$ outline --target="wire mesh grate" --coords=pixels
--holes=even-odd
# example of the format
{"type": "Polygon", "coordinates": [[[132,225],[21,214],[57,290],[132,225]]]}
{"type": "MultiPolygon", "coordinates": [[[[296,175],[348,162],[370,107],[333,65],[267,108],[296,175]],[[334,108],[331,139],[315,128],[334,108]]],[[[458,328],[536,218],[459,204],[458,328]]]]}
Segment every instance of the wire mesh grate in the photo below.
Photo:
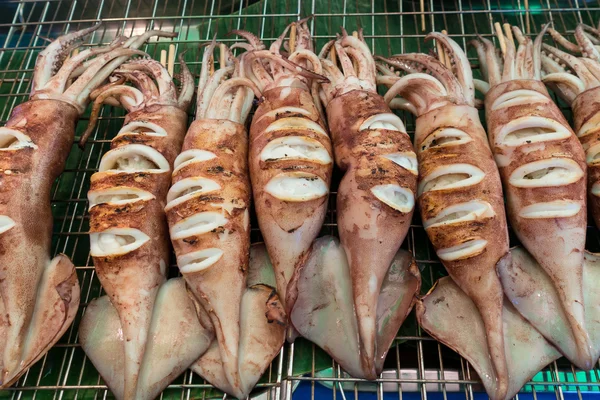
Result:
{"type": "MultiPolygon", "coordinates": [[[[151,28],[178,32],[176,39],[161,39],[148,44],[145,50],[155,58],[173,42],[179,54],[185,50],[185,59],[193,72],[199,73],[201,56],[198,44],[214,37],[229,43],[237,39],[225,35],[232,29],[248,29],[268,42],[276,38],[286,24],[308,15],[314,15],[310,26],[319,48],[343,26],[350,31],[362,27],[368,44],[376,54],[385,55],[409,52],[427,52],[432,47],[423,40],[429,31],[444,29],[463,46],[478,35],[492,37],[494,22],[511,22],[533,36],[544,22],[553,22],[556,29],[571,37],[578,22],[594,25],[600,17],[600,1],[570,0],[443,0],[404,1],[400,0],[166,0],[48,0],[44,1],[18,0],[0,2],[0,120],[6,121],[13,107],[26,100],[37,53],[46,45],[46,39],[103,21],[103,27],[92,34],[88,45],[107,44],[116,36],[138,34],[151,28]]],[[[300,338],[293,346],[287,343],[261,380],[255,392],[269,398],[289,398],[294,388],[297,398],[397,398],[414,397],[473,398],[484,389],[467,361],[421,332],[412,314],[402,327],[386,360],[384,374],[373,384],[350,378],[320,349],[300,338]]],[[[0,399],[104,399],[113,397],[78,344],[77,327],[87,302],[103,293],[89,255],[87,197],[90,176],[97,170],[102,153],[108,150],[110,140],[123,124],[123,110],[105,106],[96,129],[84,151],[73,145],[65,171],[54,184],[52,205],[54,216],[53,251],[66,253],[76,264],[82,290],[82,303],[75,322],[62,339],[11,388],[0,392],[0,399]]],[[[538,373],[521,391],[534,397],[547,396],[560,399],[573,395],[581,399],[588,393],[600,391],[599,370],[580,372],[563,358],[538,373]]],[[[424,278],[423,290],[427,290],[437,278],[445,274],[416,215],[403,247],[414,253],[424,278]]],[[[224,396],[198,376],[188,371],[171,384],[161,397],[167,399],[201,399],[224,396]]],[[[333,185],[328,214],[321,234],[336,234],[335,200],[339,172],[333,185]]],[[[588,226],[588,250],[600,251],[600,237],[596,228],[588,226]]],[[[414,117],[402,115],[410,134],[414,129],[414,117]]],[[[86,114],[77,125],[77,135],[84,131],[88,121],[86,114]]],[[[252,229],[252,242],[261,241],[260,231],[252,229]]],[[[174,277],[178,271],[173,265],[169,273],[174,277]]],[[[571,112],[563,106],[566,116],[571,112]]],[[[511,235],[512,245],[517,240],[511,235]]]]}

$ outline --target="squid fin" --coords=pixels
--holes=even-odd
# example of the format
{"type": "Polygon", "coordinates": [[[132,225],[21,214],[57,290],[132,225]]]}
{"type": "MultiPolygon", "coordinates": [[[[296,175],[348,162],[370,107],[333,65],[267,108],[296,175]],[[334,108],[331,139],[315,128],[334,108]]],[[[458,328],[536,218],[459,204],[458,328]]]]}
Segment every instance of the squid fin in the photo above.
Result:
{"type": "Polygon", "coordinates": [[[312,341],[331,355],[347,373],[355,377],[372,379],[376,377],[370,369],[365,369],[365,365],[375,365],[377,375],[381,372],[386,354],[396,335],[400,326],[412,308],[415,294],[420,290],[420,275],[413,258],[410,254],[402,250],[397,253],[383,281],[377,304],[376,320],[377,325],[375,341],[376,345],[375,360],[363,361],[364,355],[360,353],[357,319],[353,306],[352,287],[348,262],[345,254],[337,239],[327,236],[316,240],[298,283],[299,296],[291,315],[292,322],[302,336],[312,341]]]}
{"type": "Polygon", "coordinates": [[[235,385],[227,380],[223,362],[215,344],[199,359],[192,365],[191,369],[219,389],[238,398],[246,398],[282,347],[285,339],[286,328],[285,323],[287,319],[274,289],[276,284],[274,270],[264,245],[260,244],[251,246],[248,276],[245,291],[242,297],[240,308],[240,339],[238,353],[239,358],[238,364],[239,384],[235,385]]]}
{"type": "MultiPolygon", "coordinates": [[[[206,315],[198,316],[198,309],[187,293],[185,282],[181,277],[166,282],[159,288],[153,311],[149,334],[152,339],[147,342],[138,380],[134,400],[154,399],[173,380],[182,373],[201,355],[209,348],[214,336],[214,332],[206,315]]],[[[86,311],[80,325],[80,340],[84,350],[117,399],[124,399],[124,370],[125,366],[124,347],[121,325],[117,311],[111,304],[106,295],[91,302],[86,311]]]]}
{"type": "Polygon", "coordinates": [[[416,303],[417,317],[421,326],[432,336],[458,353],[470,362],[479,375],[486,390],[492,400],[502,400],[512,398],[531,377],[547,364],[560,357],[560,353],[531,325],[520,315],[509,302],[505,300],[503,312],[506,357],[509,372],[508,381],[501,385],[495,375],[488,348],[484,323],[474,303],[456,284],[451,278],[446,277],[439,280],[431,291],[416,303]],[[506,387],[506,390],[498,390],[499,387],[506,387]]]}
{"type": "Polygon", "coordinates": [[[38,288],[36,303],[23,345],[22,357],[17,369],[8,371],[0,387],[6,387],[11,385],[33,364],[38,360],[59,340],[69,327],[74,319],[78,309],[80,297],[80,289],[75,269],[71,261],[64,254],[60,254],[49,262],[42,275],[38,288]]]}

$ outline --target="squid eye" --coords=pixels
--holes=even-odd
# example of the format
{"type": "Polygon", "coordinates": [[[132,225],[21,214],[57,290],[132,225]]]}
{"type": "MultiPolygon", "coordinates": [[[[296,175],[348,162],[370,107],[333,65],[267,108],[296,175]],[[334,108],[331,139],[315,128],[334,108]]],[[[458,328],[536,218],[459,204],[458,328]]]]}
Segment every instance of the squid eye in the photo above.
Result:
{"type": "Polygon", "coordinates": [[[467,164],[454,164],[446,166],[438,167],[423,179],[419,184],[419,189],[418,194],[420,195],[429,191],[446,190],[459,188],[474,185],[482,181],[485,175],[483,171],[473,165],[467,164]]]}
{"type": "Polygon", "coordinates": [[[201,212],[185,219],[184,219],[173,226],[170,231],[172,241],[173,240],[184,239],[193,236],[202,235],[227,224],[228,220],[221,213],[215,212],[201,212]]]}
{"type": "Polygon", "coordinates": [[[453,128],[442,128],[442,129],[435,131],[426,138],[421,144],[418,151],[425,151],[432,148],[453,146],[467,143],[473,140],[468,134],[463,131],[453,128]]]}
{"type": "Polygon", "coordinates": [[[171,208],[199,195],[216,191],[221,189],[221,186],[215,181],[210,179],[198,177],[190,177],[176,182],[170,189],[167,195],[167,204],[164,210],[169,210],[171,208]]]}
{"type": "Polygon", "coordinates": [[[396,115],[392,113],[380,113],[372,116],[368,118],[363,122],[359,128],[359,131],[363,131],[369,129],[385,129],[402,132],[406,132],[405,126],[400,118],[396,115]]]}
{"type": "Polygon", "coordinates": [[[16,226],[16,222],[12,219],[9,217],[5,215],[0,215],[0,234],[6,232],[15,226],[16,226]]]}
{"type": "Polygon", "coordinates": [[[273,122],[266,128],[265,133],[276,131],[292,130],[297,131],[301,131],[310,130],[328,137],[328,135],[321,125],[311,120],[306,118],[296,117],[285,117],[277,120],[273,122]]]}
{"type": "Polygon", "coordinates": [[[328,188],[325,182],[319,177],[313,174],[298,172],[282,173],[277,175],[270,180],[265,187],[265,191],[280,200],[292,202],[302,202],[317,199],[327,195],[328,188]]]}
{"type": "Polygon", "coordinates": [[[309,138],[297,136],[289,136],[276,139],[268,143],[261,152],[261,161],[290,160],[306,160],[321,164],[328,164],[332,162],[330,154],[320,142],[309,138]]]}
{"type": "Polygon", "coordinates": [[[556,200],[558,201],[536,203],[525,207],[519,211],[519,216],[523,218],[533,219],[550,218],[560,218],[571,217],[577,215],[581,209],[581,203],[574,201],[556,200]]]}
{"type": "Polygon", "coordinates": [[[495,111],[504,108],[520,105],[526,105],[541,102],[547,102],[550,100],[546,96],[539,92],[532,90],[516,90],[505,93],[497,98],[492,105],[491,109],[495,111]]]}
{"type": "Polygon", "coordinates": [[[584,173],[576,162],[570,159],[562,158],[553,158],[532,162],[524,165],[516,169],[511,175],[509,179],[509,183],[514,186],[524,188],[564,186],[577,181],[583,177],[584,173]]]}
{"type": "Polygon", "coordinates": [[[88,192],[89,208],[90,209],[99,204],[107,203],[114,205],[118,205],[130,203],[141,200],[150,200],[155,198],[151,193],[144,190],[132,187],[123,187],[125,186],[90,191],[88,192]]]}
{"type": "Polygon", "coordinates": [[[135,121],[130,123],[123,126],[118,133],[117,137],[119,136],[133,134],[143,134],[149,136],[155,136],[166,137],[167,133],[165,129],[158,125],[151,122],[135,121]]]}
{"type": "Polygon", "coordinates": [[[179,170],[184,167],[193,163],[197,163],[207,161],[216,158],[216,155],[213,153],[208,151],[196,149],[191,149],[183,152],[175,159],[174,164],[174,169],[173,174],[179,170]]]}
{"type": "Polygon", "coordinates": [[[414,194],[408,189],[392,184],[388,184],[386,185],[381,185],[375,186],[370,190],[376,198],[391,207],[403,213],[408,213],[412,211],[414,207],[414,194]]]}
{"type": "Polygon", "coordinates": [[[508,123],[498,134],[495,139],[496,146],[519,146],[525,144],[557,140],[568,138],[571,134],[570,130],[561,124],[551,119],[540,117],[529,116],[517,119],[508,123]]]}
{"type": "Polygon", "coordinates": [[[15,150],[24,148],[29,147],[35,149],[38,147],[34,144],[28,136],[17,130],[12,129],[4,127],[0,128],[0,150],[15,150]]]}
{"type": "Polygon", "coordinates": [[[496,215],[490,204],[484,201],[475,200],[469,202],[461,203],[450,206],[444,209],[434,217],[423,222],[424,228],[427,229],[435,227],[450,225],[468,221],[474,221],[486,218],[490,218],[496,215]]]}
{"type": "Polygon", "coordinates": [[[112,256],[124,255],[133,251],[139,248],[150,240],[149,236],[137,229],[129,228],[112,228],[101,232],[90,233],[90,239],[91,255],[95,257],[112,256]]]}
{"type": "Polygon", "coordinates": [[[131,144],[119,147],[109,151],[104,156],[101,161],[99,169],[100,172],[109,171],[144,172],[155,173],[168,172],[170,169],[168,162],[161,153],[151,147],[137,144],[131,144]]]}
{"type": "Polygon", "coordinates": [[[399,152],[395,153],[388,154],[381,156],[390,160],[415,175],[418,175],[418,164],[416,154],[413,152],[399,152]]]}
{"type": "Polygon", "coordinates": [[[482,253],[487,245],[487,241],[482,239],[474,239],[463,243],[459,245],[448,248],[439,250],[437,252],[438,257],[443,261],[455,261],[470,258],[478,255],[482,253]]]}
{"type": "Polygon", "coordinates": [[[177,258],[177,260],[181,273],[192,273],[204,270],[215,264],[223,256],[224,252],[217,248],[209,248],[189,253],[177,258]]]}

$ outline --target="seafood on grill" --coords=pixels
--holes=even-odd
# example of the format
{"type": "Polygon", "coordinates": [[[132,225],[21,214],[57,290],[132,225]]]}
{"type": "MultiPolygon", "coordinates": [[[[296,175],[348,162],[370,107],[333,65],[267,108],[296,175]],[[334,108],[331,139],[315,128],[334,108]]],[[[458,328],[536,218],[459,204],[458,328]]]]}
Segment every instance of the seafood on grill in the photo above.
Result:
{"type": "Polygon", "coordinates": [[[354,37],[344,32],[340,38],[327,44],[321,53],[322,72],[330,80],[321,84],[320,96],[325,105],[337,164],[345,172],[339,187],[337,197],[337,217],[340,244],[330,238],[319,239],[300,278],[304,289],[299,291],[298,303],[292,313],[292,322],[301,335],[316,343],[331,354],[350,375],[361,378],[375,379],[382,369],[385,356],[395,335],[414,303],[414,295],[420,288],[420,274],[409,254],[398,251],[409,229],[417,185],[417,159],[402,121],[393,113],[376,91],[376,71],[373,57],[361,34],[354,37]],[[345,326],[349,342],[340,341],[335,328],[336,323],[345,326]],[[331,59],[325,58],[331,48],[335,49],[341,68],[331,59]],[[402,274],[401,284],[394,289],[397,282],[391,278],[396,274],[402,274]],[[396,303],[397,307],[388,307],[390,302],[396,303]]]}
{"type": "Polygon", "coordinates": [[[553,38],[561,45],[579,56],[570,54],[546,44],[542,44],[542,80],[570,105],[573,111],[574,129],[585,151],[588,176],[588,201],[589,209],[597,226],[600,227],[600,163],[598,155],[600,154],[600,114],[598,106],[600,102],[600,51],[593,43],[591,39],[600,40],[600,32],[588,26],[581,24],[576,28],[575,35],[578,45],[571,43],[556,31],[549,29],[553,38]]]}
{"type": "Polygon", "coordinates": [[[255,209],[260,229],[276,272],[277,286],[284,308],[289,315],[297,296],[296,281],[314,240],[320,232],[326,214],[333,163],[331,144],[322,113],[316,85],[321,79],[321,63],[313,50],[312,40],[305,20],[291,24],[296,33],[295,45],[286,59],[279,52],[290,26],[266,51],[264,44],[251,33],[243,31],[232,31],[246,39],[248,43],[237,44],[248,49],[240,58],[240,72],[258,87],[262,97],[250,127],[249,150],[249,166],[255,209]]]}
{"type": "MultiPolygon", "coordinates": [[[[181,77],[182,88],[178,96],[175,84],[165,67],[155,60],[144,58],[124,63],[116,72],[118,80],[102,87],[92,94],[95,99],[90,125],[83,138],[91,131],[103,103],[118,101],[127,111],[124,124],[111,143],[111,148],[101,159],[98,172],[92,175],[88,194],[90,221],[90,247],[97,275],[120,321],[123,339],[123,387],[121,399],[153,398],[153,392],[140,377],[144,370],[161,361],[152,358],[154,354],[150,350],[157,338],[152,337],[153,322],[163,311],[156,309],[159,305],[171,308],[185,307],[183,296],[179,296],[181,304],[166,302],[155,304],[160,288],[164,286],[170,254],[167,223],[164,211],[174,161],[182,145],[187,125],[187,111],[193,95],[194,79],[183,61],[181,77]],[[132,82],[134,86],[125,85],[124,81],[132,82]]],[[[80,335],[84,348],[101,371],[110,367],[100,364],[106,361],[105,356],[94,347],[99,339],[92,330],[82,330],[80,335]],[[95,353],[103,357],[94,360],[95,353]]],[[[178,365],[184,369],[202,354],[202,346],[197,346],[195,354],[185,354],[192,359],[185,365],[178,365]]],[[[96,315],[109,317],[108,311],[97,311],[105,302],[97,304],[96,315]]],[[[92,325],[93,316],[86,316],[92,325]]]]}
{"type": "MultiPolygon", "coordinates": [[[[456,284],[471,300],[477,311],[471,318],[483,321],[485,329],[483,338],[487,353],[491,356],[492,375],[497,379],[496,386],[490,395],[496,398],[505,398],[509,377],[506,362],[503,323],[503,289],[496,272],[496,264],[510,262],[509,242],[502,190],[501,180],[476,108],[472,74],[467,57],[459,45],[446,35],[434,32],[428,35],[427,40],[436,39],[441,52],[440,60],[425,54],[409,54],[393,56],[377,66],[381,74],[378,81],[389,87],[384,99],[390,104],[399,94],[417,116],[414,143],[418,158],[419,180],[417,198],[424,227],[441,261],[456,284]],[[397,76],[391,68],[407,73],[404,77],[397,76]],[[447,57],[450,63],[443,64],[447,57]]],[[[425,327],[431,335],[448,344],[433,325],[425,327]]],[[[419,319],[424,318],[420,307],[417,314],[419,319]]]]}
{"type": "Polygon", "coordinates": [[[507,200],[507,212],[510,223],[522,244],[547,274],[556,292],[556,317],[548,321],[540,311],[544,299],[552,295],[539,286],[533,286],[525,294],[519,280],[515,280],[517,266],[511,262],[497,268],[506,293],[517,310],[548,340],[579,368],[591,369],[596,360],[586,325],[583,279],[584,251],[587,218],[586,199],[586,156],[583,148],[559,109],[551,99],[541,79],[543,30],[533,42],[516,27],[504,24],[504,32],[498,27],[504,62],[500,60],[492,43],[484,39],[472,43],[477,48],[483,74],[489,85],[485,98],[486,115],[490,144],[500,171],[507,200]],[[519,44],[517,49],[514,44],[513,33],[519,44]],[[536,297],[530,296],[531,292],[537,293],[536,297]]]}
{"type": "MultiPolygon", "coordinates": [[[[166,213],[172,242],[180,271],[194,296],[207,312],[214,326],[216,340],[207,353],[194,364],[193,369],[218,388],[239,398],[247,396],[283,344],[286,317],[273,288],[263,282],[248,280],[250,249],[250,215],[251,191],[248,173],[248,141],[245,123],[253,103],[254,93],[261,95],[251,80],[239,76],[239,63],[225,46],[221,46],[222,54],[220,68],[211,74],[212,60],[215,45],[214,41],[205,49],[198,90],[196,119],[188,129],[181,153],[175,158],[171,187],[167,195],[166,213]]],[[[260,270],[271,268],[261,257],[253,269],[260,270]]]]}
{"type": "Polygon", "coordinates": [[[50,203],[52,184],[62,171],[73,142],[76,123],[88,103],[90,92],[97,88],[119,65],[135,54],[144,54],[135,50],[151,36],[170,36],[162,32],[152,31],[140,36],[129,38],[120,37],[108,46],[90,48],[67,60],[69,53],[80,45],[86,36],[98,29],[98,25],[58,37],[39,54],[34,69],[30,99],[15,108],[5,126],[0,129],[0,237],[0,338],[0,387],[10,386],[64,334],[74,318],[79,305],[80,293],[75,267],[63,253],[53,259],[49,259],[53,221],[50,203]]]}

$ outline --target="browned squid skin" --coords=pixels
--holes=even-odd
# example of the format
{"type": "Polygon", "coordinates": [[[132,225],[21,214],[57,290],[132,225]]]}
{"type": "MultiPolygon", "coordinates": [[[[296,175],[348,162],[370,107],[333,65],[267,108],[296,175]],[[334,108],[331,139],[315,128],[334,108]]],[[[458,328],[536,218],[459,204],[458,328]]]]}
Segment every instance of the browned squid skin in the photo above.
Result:
{"type": "Polygon", "coordinates": [[[291,159],[271,160],[262,161],[259,156],[266,145],[276,139],[289,136],[299,136],[316,140],[331,154],[331,144],[327,136],[308,129],[287,129],[264,133],[268,126],[279,119],[293,117],[304,118],[320,125],[326,133],[327,131],[307,87],[303,85],[292,87],[277,87],[263,92],[263,99],[254,115],[250,130],[250,141],[249,166],[258,223],[275,270],[276,274],[278,292],[287,312],[291,310],[297,296],[295,281],[312,244],[321,229],[327,210],[328,194],[313,200],[293,202],[279,199],[264,191],[266,184],[278,174],[288,172],[303,172],[317,175],[329,188],[332,171],[331,164],[321,164],[306,160],[291,159]],[[294,107],[304,109],[309,114],[287,113],[283,112],[275,115],[264,115],[282,107],[294,107]]]}
{"type": "MultiPolygon", "coordinates": [[[[598,120],[600,107],[600,87],[596,87],[585,91],[577,96],[571,105],[573,112],[574,130],[583,146],[584,152],[592,146],[600,142],[600,129],[597,124],[589,129],[582,131],[582,127],[587,123],[593,120],[598,120]]],[[[588,208],[591,213],[597,227],[600,227],[600,194],[596,196],[593,192],[594,185],[600,185],[600,164],[596,163],[592,164],[588,163],[587,168],[588,196],[588,208]]]]}
{"type": "Polygon", "coordinates": [[[52,184],[64,168],[66,158],[71,148],[75,127],[79,114],[75,107],[65,102],[54,100],[30,100],[16,107],[5,127],[21,132],[28,136],[38,149],[27,147],[3,150],[0,159],[0,214],[10,217],[17,225],[0,235],[0,288],[6,319],[0,327],[0,336],[5,345],[5,352],[0,364],[3,368],[0,380],[2,388],[11,385],[27,368],[43,355],[45,350],[56,342],[66,330],[75,316],[72,307],[77,308],[79,301],[79,288],[74,267],[65,255],[59,255],[58,271],[65,281],[56,282],[56,290],[59,297],[56,304],[43,304],[45,310],[37,311],[58,314],[63,326],[56,326],[49,316],[47,325],[42,325],[37,338],[30,338],[36,343],[40,338],[46,341],[44,347],[25,348],[27,332],[36,303],[37,294],[40,289],[34,282],[39,283],[49,262],[53,218],[50,205],[52,184]],[[18,274],[14,270],[18,264],[18,274]]]}
{"type": "Polygon", "coordinates": [[[130,144],[142,144],[153,148],[161,153],[172,167],[166,171],[154,173],[120,171],[116,172],[108,171],[95,173],[92,177],[90,191],[94,191],[123,186],[142,189],[152,194],[153,198],[122,204],[101,203],[90,209],[90,233],[100,233],[111,228],[136,228],[151,238],[139,248],[122,255],[100,256],[93,257],[99,280],[120,317],[126,344],[125,355],[125,387],[124,398],[134,398],[139,370],[141,366],[147,334],[151,319],[155,297],[159,287],[165,281],[170,253],[168,242],[169,235],[164,210],[173,162],[180,149],[186,129],[187,113],[174,106],[154,105],[128,114],[124,123],[151,121],[168,132],[166,136],[155,136],[124,132],[111,143],[111,148],[115,149],[130,144]],[[127,349],[127,344],[134,346],[135,350],[127,349]]]}
{"type": "Polygon", "coordinates": [[[328,105],[326,110],[334,147],[336,162],[345,173],[338,190],[337,199],[337,217],[340,240],[349,263],[360,337],[361,359],[364,371],[371,371],[365,378],[376,379],[376,371],[373,363],[375,348],[374,321],[380,287],[393,259],[410,227],[412,212],[403,213],[384,203],[374,196],[370,190],[374,186],[384,184],[394,184],[411,190],[416,193],[417,176],[381,155],[397,152],[413,152],[411,140],[406,133],[379,128],[359,131],[364,121],[375,115],[392,112],[380,95],[362,90],[354,90],[333,99],[328,105]]]}
{"type": "Polygon", "coordinates": [[[479,310],[486,327],[486,333],[493,368],[499,378],[498,397],[502,398],[506,389],[507,374],[504,356],[502,311],[503,297],[502,286],[494,268],[501,259],[509,254],[509,241],[500,176],[487,142],[486,134],[480,122],[477,109],[467,105],[446,105],[418,117],[416,121],[415,146],[417,150],[420,178],[426,177],[436,168],[452,164],[471,164],[484,172],[485,178],[475,185],[443,190],[431,190],[419,195],[418,202],[423,222],[429,220],[451,205],[469,202],[475,200],[486,202],[490,205],[494,215],[463,222],[426,228],[427,234],[436,250],[447,249],[472,240],[484,239],[488,242],[482,252],[471,257],[442,262],[450,275],[459,286],[473,301],[479,310]],[[445,146],[434,146],[424,149],[424,141],[432,134],[449,126],[462,131],[469,135],[470,141],[461,145],[445,146]]]}
{"type": "MultiPolygon", "coordinates": [[[[186,135],[182,151],[200,149],[211,152],[216,156],[209,160],[189,164],[182,167],[173,174],[173,185],[186,178],[202,177],[215,181],[221,186],[219,190],[196,196],[184,202],[167,209],[166,213],[170,228],[183,220],[203,212],[219,212],[229,221],[213,231],[178,239],[171,239],[178,259],[186,254],[205,249],[216,248],[223,251],[221,258],[215,263],[206,268],[196,272],[182,272],[185,279],[194,294],[211,317],[219,345],[221,361],[226,366],[225,373],[234,387],[239,388],[238,361],[240,306],[246,283],[250,243],[249,207],[251,194],[247,164],[247,133],[243,125],[227,120],[200,119],[193,122],[186,135]]],[[[180,268],[185,268],[185,264],[178,262],[180,268]]]]}
{"type": "Polygon", "coordinates": [[[507,213],[511,223],[519,239],[541,265],[555,283],[575,336],[579,351],[578,366],[589,368],[594,361],[590,359],[589,348],[589,338],[584,325],[581,282],[587,218],[586,203],[585,155],[582,147],[574,133],[564,139],[525,144],[510,148],[506,152],[495,144],[495,139],[501,129],[508,123],[521,117],[536,116],[552,119],[570,130],[569,125],[560,111],[552,101],[543,83],[535,80],[514,80],[498,84],[491,88],[485,99],[488,130],[490,142],[497,161],[507,197],[507,213]],[[585,176],[568,185],[531,188],[514,187],[508,180],[515,169],[523,165],[539,160],[550,159],[557,156],[575,161],[585,176]],[[523,218],[518,214],[525,206],[553,200],[566,200],[576,202],[583,205],[577,214],[571,217],[553,218],[523,218]],[[536,91],[548,99],[530,103],[506,107],[492,111],[492,104],[502,94],[522,89],[536,91]]]}

